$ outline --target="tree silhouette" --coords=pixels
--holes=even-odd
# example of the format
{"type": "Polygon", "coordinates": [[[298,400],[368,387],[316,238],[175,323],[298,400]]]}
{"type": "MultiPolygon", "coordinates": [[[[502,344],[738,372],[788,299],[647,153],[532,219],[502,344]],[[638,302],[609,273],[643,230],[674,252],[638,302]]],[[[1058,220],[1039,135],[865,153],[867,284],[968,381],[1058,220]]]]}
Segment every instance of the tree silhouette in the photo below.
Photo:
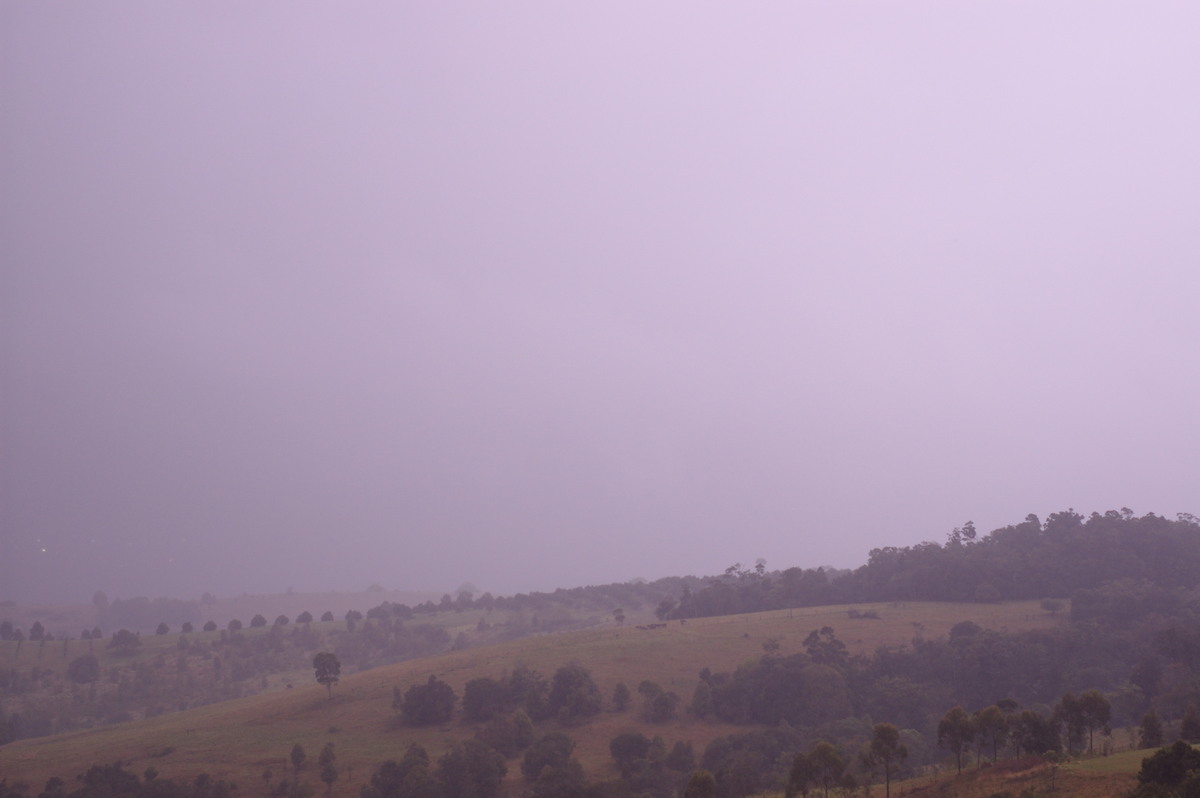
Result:
{"type": "Polygon", "coordinates": [[[899,742],[899,732],[893,724],[882,723],[875,725],[873,737],[868,750],[868,758],[871,765],[882,767],[885,775],[885,798],[890,798],[890,780],[893,772],[908,755],[907,747],[899,742]]]}
{"type": "Polygon", "coordinates": [[[336,655],[331,652],[322,652],[315,655],[313,662],[316,681],[327,687],[329,698],[332,698],[332,686],[339,681],[341,664],[336,655]]]}

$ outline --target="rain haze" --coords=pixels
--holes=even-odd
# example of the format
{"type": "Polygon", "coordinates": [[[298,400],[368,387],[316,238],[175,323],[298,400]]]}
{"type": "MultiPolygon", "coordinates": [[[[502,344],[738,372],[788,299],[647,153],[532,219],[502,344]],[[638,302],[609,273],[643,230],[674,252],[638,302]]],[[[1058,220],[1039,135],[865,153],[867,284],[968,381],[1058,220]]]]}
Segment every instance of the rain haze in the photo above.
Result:
{"type": "Polygon", "coordinates": [[[940,540],[969,519],[982,531],[1057,511],[1197,512],[1200,252],[1200,8],[1193,3],[879,2],[827,3],[1,3],[0,18],[0,598],[25,601],[87,600],[97,588],[116,596],[364,589],[452,590],[466,581],[497,594],[722,570],[763,557],[769,568],[861,565],[874,547],[940,540]]]}

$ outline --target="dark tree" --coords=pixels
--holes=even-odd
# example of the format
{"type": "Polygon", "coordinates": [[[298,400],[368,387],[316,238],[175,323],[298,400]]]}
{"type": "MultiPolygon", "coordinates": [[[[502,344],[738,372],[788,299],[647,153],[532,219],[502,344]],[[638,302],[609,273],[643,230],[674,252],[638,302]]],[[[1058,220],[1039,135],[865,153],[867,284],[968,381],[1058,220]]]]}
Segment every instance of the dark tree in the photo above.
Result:
{"type": "Polygon", "coordinates": [[[289,618],[285,615],[281,614],[276,618],[274,622],[274,626],[280,627],[285,626],[289,624],[289,618]]]}
{"type": "Polygon", "coordinates": [[[404,722],[413,725],[430,725],[450,720],[457,697],[449,684],[432,675],[425,684],[412,686],[405,692],[400,709],[404,722]]]}
{"type": "MultiPolygon", "coordinates": [[[[1092,689],[1082,692],[1079,697],[1079,706],[1080,720],[1087,731],[1088,737],[1088,751],[1092,753],[1094,732],[1100,729],[1106,729],[1111,716],[1111,705],[1107,698],[1100,691],[1092,689]]],[[[1200,739],[1200,717],[1197,717],[1197,739],[1200,739]]]]}
{"type": "Polygon", "coordinates": [[[683,798],[717,798],[717,786],[714,776],[706,770],[696,770],[690,777],[683,793],[683,798]]]}
{"type": "Polygon", "coordinates": [[[1027,754],[1038,755],[1061,750],[1061,743],[1057,727],[1054,722],[1031,710],[1023,710],[1012,725],[1012,736],[1019,749],[1027,754]]]}
{"type": "Polygon", "coordinates": [[[297,772],[301,769],[307,757],[304,748],[298,743],[293,746],[290,754],[290,758],[294,771],[297,772]]]}
{"type": "Polygon", "coordinates": [[[214,620],[210,620],[203,625],[203,631],[208,632],[216,631],[217,625],[214,620]]]}
{"type": "MultiPolygon", "coordinates": [[[[1139,785],[1162,785],[1168,787],[1177,787],[1184,784],[1185,780],[1190,781],[1189,787],[1200,787],[1196,782],[1196,777],[1200,772],[1200,752],[1180,739],[1170,747],[1161,749],[1151,756],[1144,759],[1138,777],[1139,785]]],[[[1149,792],[1151,796],[1171,796],[1175,795],[1190,796],[1197,794],[1196,790],[1190,789],[1179,792],[1173,791],[1149,792]]]]}
{"type": "Polygon", "coordinates": [[[77,683],[88,683],[93,682],[100,676],[100,667],[98,659],[92,655],[84,655],[73,660],[68,667],[68,678],[77,683]]]}
{"type": "Polygon", "coordinates": [[[1142,717],[1139,727],[1139,748],[1156,748],[1162,746],[1164,742],[1163,728],[1156,712],[1152,708],[1142,717]]]}
{"type": "Polygon", "coordinates": [[[522,761],[521,770],[526,780],[531,782],[535,780],[545,767],[564,768],[570,759],[574,746],[574,741],[568,736],[561,732],[550,732],[542,737],[527,750],[522,761]]]}
{"type": "Polygon", "coordinates": [[[638,765],[639,762],[646,759],[651,747],[651,740],[641,733],[635,732],[625,732],[614,737],[610,742],[610,752],[620,771],[623,778],[628,779],[638,765]]]}
{"type": "Polygon", "coordinates": [[[169,631],[169,626],[164,622],[160,622],[156,629],[156,635],[166,635],[169,631]]]}
{"type": "Polygon", "coordinates": [[[341,664],[336,655],[330,652],[321,652],[314,656],[313,663],[316,680],[327,688],[329,698],[332,698],[332,686],[339,681],[341,664]]]}
{"type": "Polygon", "coordinates": [[[623,711],[627,708],[631,698],[631,692],[627,685],[623,682],[618,682],[614,689],[612,700],[614,708],[619,712],[623,711]]]}
{"type": "Polygon", "coordinates": [[[559,668],[553,677],[548,698],[548,710],[564,722],[572,722],[596,714],[601,710],[602,698],[599,689],[588,670],[581,665],[574,663],[559,668]]]}
{"type": "Polygon", "coordinates": [[[260,614],[255,614],[250,622],[250,628],[258,628],[266,626],[267,624],[266,618],[260,614]]]}
{"type": "Polygon", "coordinates": [[[1180,738],[1189,743],[1193,743],[1200,742],[1200,714],[1195,703],[1189,703],[1182,718],[1180,729],[1180,738]]]}
{"type": "Polygon", "coordinates": [[[442,786],[445,798],[491,798],[497,794],[507,769],[502,756],[487,745],[477,740],[469,739],[453,747],[439,762],[437,777],[442,786]]]}
{"type": "Polygon", "coordinates": [[[334,751],[334,744],[331,742],[327,742],[322,749],[318,759],[318,763],[320,767],[320,778],[327,786],[327,793],[331,792],[333,782],[337,780],[336,757],[334,751]]]}
{"type": "Polygon", "coordinates": [[[937,733],[938,745],[952,750],[956,759],[957,772],[961,773],[963,755],[975,738],[975,728],[971,718],[961,707],[956,706],[949,711],[938,724],[937,733]]]}
{"type": "Polygon", "coordinates": [[[313,620],[313,617],[311,613],[307,611],[302,611],[296,618],[296,623],[310,624],[313,620]]]}
{"type": "Polygon", "coordinates": [[[106,648],[112,650],[119,655],[129,655],[142,645],[139,637],[134,633],[126,629],[122,629],[115,633],[106,648]]]}
{"type": "Polygon", "coordinates": [[[39,621],[35,621],[30,628],[29,633],[29,641],[40,641],[45,638],[45,630],[43,624],[39,621]]]}
{"type": "Polygon", "coordinates": [[[1064,730],[1067,742],[1067,755],[1071,756],[1074,751],[1075,744],[1082,744],[1083,738],[1087,728],[1087,723],[1082,701],[1079,697],[1067,691],[1054,708],[1053,719],[1054,724],[1064,730]]]}
{"type": "Polygon", "coordinates": [[[361,798],[434,798],[437,794],[438,788],[430,773],[430,760],[424,748],[415,743],[410,745],[401,761],[390,760],[383,763],[375,774],[371,776],[369,783],[361,792],[361,798]]]}
{"type": "Polygon", "coordinates": [[[227,625],[227,630],[233,632],[240,631],[243,627],[242,622],[238,619],[231,619],[227,625]]]}
{"type": "Polygon", "coordinates": [[[1008,726],[1008,719],[1000,708],[996,705],[992,705],[976,712],[972,717],[972,723],[975,729],[980,748],[986,745],[991,748],[993,764],[995,763],[998,755],[998,750],[1004,743],[1007,738],[1008,726]]]}
{"type": "Polygon", "coordinates": [[[320,618],[321,621],[333,621],[334,617],[332,612],[327,610],[320,618]]]}
{"type": "Polygon", "coordinates": [[[828,742],[819,741],[808,754],[799,753],[794,757],[786,788],[786,795],[790,797],[798,794],[807,796],[810,786],[820,786],[827,797],[830,789],[839,785],[844,777],[846,769],[846,762],[836,748],[828,742]]]}
{"type": "Polygon", "coordinates": [[[485,676],[467,681],[464,690],[462,705],[465,719],[471,721],[489,721],[505,710],[508,704],[509,696],[507,686],[496,680],[485,676]]]}
{"type": "Polygon", "coordinates": [[[184,622],[181,627],[181,631],[184,633],[191,633],[195,630],[193,625],[190,621],[188,622],[184,622]]]}
{"type": "Polygon", "coordinates": [[[673,718],[680,700],[677,694],[663,690],[657,683],[645,679],[638,687],[638,692],[644,697],[643,715],[644,719],[653,723],[664,722],[673,718]]]}
{"type": "Polygon", "coordinates": [[[882,768],[885,776],[885,798],[890,798],[890,782],[892,775],[899,766],[908,755],[907,747],[899,742],[899,732],[893,724],[882,723],[874,725],[874,733],[868,751],[868,759],[873,766],[882,768]]]}

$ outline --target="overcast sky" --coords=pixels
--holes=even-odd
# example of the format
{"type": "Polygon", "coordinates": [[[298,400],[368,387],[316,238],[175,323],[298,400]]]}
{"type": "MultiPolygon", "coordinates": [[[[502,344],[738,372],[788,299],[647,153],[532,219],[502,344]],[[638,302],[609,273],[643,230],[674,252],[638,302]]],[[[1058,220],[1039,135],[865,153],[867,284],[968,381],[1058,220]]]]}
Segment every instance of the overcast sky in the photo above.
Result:
{"type": "Polygon", "coordinates": [[[562,3],[0,2],[0,597],[24,601],[117,596],[388,588],[509,592],[723,570],[731,563],[857,567],[874,547],[938,540],[970,518],[983,531],[1063,509],[1200,514],[1200,314],[1200,6],[1194,3],[998,2],[562,3]]]}

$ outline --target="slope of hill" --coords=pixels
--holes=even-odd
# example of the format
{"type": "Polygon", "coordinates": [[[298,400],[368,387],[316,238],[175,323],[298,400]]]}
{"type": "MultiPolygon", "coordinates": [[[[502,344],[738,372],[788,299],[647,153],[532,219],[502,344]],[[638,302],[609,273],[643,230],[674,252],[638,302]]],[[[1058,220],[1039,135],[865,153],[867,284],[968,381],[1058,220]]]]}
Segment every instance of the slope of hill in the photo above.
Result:
{"type": "MultiPolygon", "coordinates": [[[[344,677],[330,700],[316,683],[115,726],[11,743],[0,750],[1,777],[39,785],[55,774],[69,780],[95,762],[125,761],[137,773],[153,765],[164,777],[190,779],[201,771],[245,785],[261,783],[267,770],[275,780],[290,774],[289,752],[298,742],[313,756],[327,742],[334,742],[343,776],[333,785],[334,794],[353,796],[380,762],[401,756],[410,742],[420,742],[435,757],[474,733],[477,727],[457,717],[449,723],[426,728],[396,727],[392,706],[393,688],[404,690],[436,674],[460,693],[469,679],[501,676],[521,663],[548,675],[562,665],[576,661],[588,667],[606,698],[620,680],[632,686],[649,679],[686,697],[692,694],[700,668],[726,672],[763,654],[764,644],[777,645],[778,656],[797,654],[809,632],[831,626],[851,653],[868,653],[880,646],[902,646],[919,634],[931,639],[944,636],[963,620],[998,630],[1054,629],[1064,622],[1030,602],[1004,604],[907,604],[862,606],[853,614],[845,606],[783,611],[676,622],[655,628],[624,626],[548,635],[460,651],[370,670],[344,677]]],[[[667,743],[690,741],[698,753],[716,737],[746,731],[748,727],[683,715],[662,724],[646,724],[634,708],[618,713],[609,707],[586,724],[564,727],[552,720],[539,722],[539,733],[560,728],[576,740],[576,754],[590,779],[612,778],[616,772],[607,746],[615,735],[632,729],[662,736],[667,743]]],[[[518,769],[510,762],[508,784],[520,781],[518,769]]],[[[315,767],[299,774],[316,784],[315,767]]]]}

